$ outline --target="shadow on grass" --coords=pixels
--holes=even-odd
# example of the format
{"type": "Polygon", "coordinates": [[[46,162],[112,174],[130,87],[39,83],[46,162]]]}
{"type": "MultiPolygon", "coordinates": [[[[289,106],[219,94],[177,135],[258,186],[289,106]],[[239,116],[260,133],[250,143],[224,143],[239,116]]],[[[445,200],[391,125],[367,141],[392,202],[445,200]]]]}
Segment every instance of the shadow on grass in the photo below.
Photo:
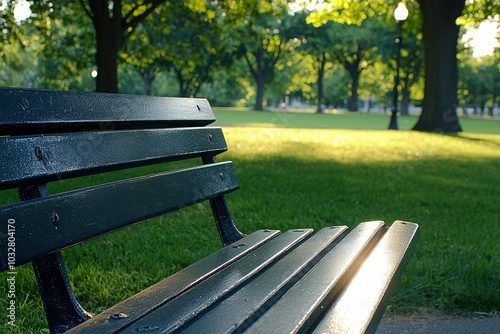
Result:
{"type": "Polygon", "coordinates": [[[469,141],[480,142],[485,142],[496,146],[500,146],[500,137],[496,136],[492,136],[486,137],[483,135],[479,138],[474,136],[474,134],[468,133],[446,133],[442,135],[450,136],[450,137],[469,141]]]}

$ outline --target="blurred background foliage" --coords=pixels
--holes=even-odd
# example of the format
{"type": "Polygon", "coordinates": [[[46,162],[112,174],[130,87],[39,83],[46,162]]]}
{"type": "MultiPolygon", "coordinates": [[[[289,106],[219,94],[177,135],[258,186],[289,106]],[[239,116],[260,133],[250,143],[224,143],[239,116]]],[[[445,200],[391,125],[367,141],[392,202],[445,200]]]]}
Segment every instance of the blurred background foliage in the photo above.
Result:
{"type": "MultiPolygon", "coordinates": [[[[351,111],[370,110],[372,105],[388,110],[394,88],[396,22],[392,16],[397,0],[364,2],[343,0],[317,1],[193,0],[184,2],[159,0],[70,1],[26,0],[2,0],[0,26],[0,86],[7,86],[85,91],[100,91],[171,96],[204,96],[217,106],[248,106],[258,110],[279,106],[286,101],[297,101],[316,106],[318,113],[330,108],[344,108],[351,111]]],[[[496,23],[498,39],[499,2],[492,0],[470,1],[462,0],[457,2],[459,34],[456,56],[458,60],[458,83],[450,88],[458,101],[454,107],[471,108],[472,112],[492,114],[500,91],[499,47],[480,57],[473,53],[471,40],[461,37],[486,19],[496,23]]],[[[440,1],[406,1],[410,14],[403,27],[402,38],[400,94],[401,114],[407,114],[410,106],[423,106],[425,94],[425,54],[431,52],[424,42],[425,9],[440,1]]],[[[437,50],[439,55],[447,56],[445,50],[437,50]]],[[[445,15],[438,11],[435,18],[445,15]]]]}

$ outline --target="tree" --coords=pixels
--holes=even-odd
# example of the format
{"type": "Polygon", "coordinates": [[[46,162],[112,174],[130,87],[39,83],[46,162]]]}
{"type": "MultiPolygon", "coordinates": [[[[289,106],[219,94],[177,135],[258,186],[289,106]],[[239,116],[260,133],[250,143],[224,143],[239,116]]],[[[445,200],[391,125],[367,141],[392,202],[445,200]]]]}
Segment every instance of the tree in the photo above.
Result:
{"type": "MultiPolygon", "coordinates": [[[[423,76],[424,62],[424,53],[422,35],[419,31],[421,26],[413,24],[402,31],[401,46],[401,52],[400,71],[401,77],[399,90],[402,96],[400,109],[401,115],[408,115],[408,111],[412,90],[416,88],[420,89],[420,81],[423,76]]],[[[384,62],[389,68],[391,73],[395,73],[396,69],[395,54],[396,50],[393,33],[389,33],[383,38],[379,39],[379,52],[382,56],[384,62]]]]}
{"type": "Polygon", "coordinates": [[[212,73],[215,66],[221,66],[232,60],[225,48],[228,39],[223,33],[216,21],[215,8],[207,8],[203,6],[191,7],[191,3],[183,2],[166,3],[160,7],[143,22],[137,29],[138,34],[131,36],[122,53],[122,59],[136,68],[143,80],[146,94],[151,94],[153,80],[161,73],[169,70],[173,71],[179,87],[178,96],[195,96],[199,91],[204,83],[212,81],[212,73]]]}
{"type": "Polygon", "coordinates": [[[377,58],[377,42],[380,38],[376,35],[382,31],[384,31],[383,26],[377,25],[376,20],[364,20],[360,26],[343,24],[336,24],[332,30],[335,35],[335,40],[331,51],[332,57],[338,61],[345,69],[349,74],[351,78],[351,91],[348,106],[348,111],[358,111],[358,94],[359,82],[361,74],[364,70],[375,62],[377,58]]]}
{"type": "Polygon", "coordinates": [[[328,72],[325,76],[325,80],[324,84],[325,88],[325,104],[331,104],[335,108],[345,108],[347,104],[350,94],[349,88],[350,76],[344,68],[338,65],[332,69],[334,70],[328,72]]]}
{"type": "Polygon", "coordinates": [[[46,89],[53,89],[94,90],[93,78],[91,76],[91,72],[95,68],[95,45],[89,36],[92,36],[92,28],[90,20],[81,10],[75,11],[71,6],[63,6],[59,4],[55,6],[54,11],[48,11],[44,13],[44,19],[37,22],[38,28],[46,31],[46,34],[39,41],[43,47],[36,52],[39,58],[38,69],[41,75],[37,79],[38,87],[46,89]]]}
{"type": "MultiPolygon", "coordinates": [[[[2,45],[2,48],[0,52],[0,86],[21,87],[33,87],[37,77],[36,70],[37,59],[32,50],[23,48],[19,43],[7,43],[2,45]]],[[[31,37],[30,42],[36,45],[36,40],[31,37]]]]}
{"type": "Polygon", "coordinates": [[[226,2],[227,10],[224,14],[226,16],[225,25],[234,32],[241,43],[237,55],[245,59],[245,61],[256,83],[256,95],[255,110],[263,110],[265,86],[273,76],[276,64],[280,58],[285,47],[285,40],[282,35],[280,29],[283,21],[288,14],[288,1],[284,0],[278,1],[266,0],[260,1],[246,0],[244,1],[234,1],[226,2]]]}
{"type": "Polygon", "coordinates": [[[500,70],[498,66],[498,58],[494,56],[488,56],[477,59],[472,57],[468,57],[460,60],[459,73],[460,77],[459,84],[459,95],[462,101],[462,107],[473,106],[475,111],[480,110],[481,113],[487,112],[491,112],[494,105],[500,95],[500,70]]]}
{"type": "Polygon", "coordinates": [[[120,54],[120,58],[125,64],[129,65],[138,72],[142,80],[145,95],[152,95],[152,90],[153,82],[159,74],[168,70],[162,44],[166,39],[158,33],[156,29],[158,25],[148,22],[153,20],[152,15],[144,21],[151,28],[147,28],[142,24],[136,28],[136,34],[130,37],[128,41],[124,45],[120,54]]]}
{"type": "MultiPolygon", "coordinates": [[[[0,22],[4,23],[4,38],[0,54],[8,63],[9,72],[18,71],[13,62],[15,58],[21,61],[19,69],[20,74],[23,78],[21,86],[54,89],[92,90],[92,80],[89,68],[93,67],[92,52],[94,48],[88,36],[92,34],[92,29],[90,21],[81,10],[76,12],[71,8],[58,2],[54,4],[41,0],[31,2],[30,8],[33,15],[22,21],[17,21],[8,14],[0,22]],[[15,49],[17,54],[14,58],[5,51],[15,49]]],[[[9,13],[13,8],[4,8],[9,13]]],[[[12,1],[8,5],[15,5],[16,2],[12,1]]],[[[13,82],[9,85],[21,85],[13,82]]]]}
{"type": "Polygon", "coordinates": [[[96,62],[98,74],[96,80],[96,91],[103,92],[118,92],[118,54],[123,44],[131,35],[139,23],[143,20],[161,4],[167,0],[144,0],[133,3],[127,3],[121,0],[104,1],[100,0],[78,0],[85,12],[91,19],[95,29],[96,43],[96,62]]]}
{"type": "MultiPolygon", "coordinates": [[[[135,2],[126,0],[112,0],[108,1],[100,0],[79,0],[78,2],[66,1],[51,2],[46,0],[32,0],[30,4],[33,15],[29,20],[36,21],[38,28],[42,31],[41,36],[46,36],[45,32],[50,30],[50,20],[46,21],[47,17],[55,17],[66,22],[81,23],[79,17],[84,13],[90,18],[95,30],[95,60],[98,72],[96,80],[96,90],[104,92],[118,92],[118,86],[118,53],[124,42],[131,36],[138,24],[157,8],[161,4],[168,0],[139,0],[135,2]]],[[[4,25],[11,26],[12,19],[8,19],[4,25]]],[[[202,0],[194,0],[190,3],[205,2],[202,0]]],[[[11,1],[8,6],[15,6],[15,2],[11,1]]]]}
{"type": "Polygon", "coordinates": [[[201,91],[200,95],[207,97],[212,105],[223,106],[247,105],[250,98],[253,93],[252,88],[252,80],[248,77],[249,75],[248,70],[242,59],[235,59],[228,68],[226,67],[215,68],[213,76],[216,78],[213,82],[204,86],[201,91]]]}
{"type": "Polygon", "coordinates": [[[273,77],[273,84],[266,89],[266,100],[273,99],[273,104],[277,107],[282,107],[282,103],[287,101],[286,95],[290,104],[295,100],[305,100],[313,103],[317,103],[317,94],[318,90],[316,86],[317,82],[317,63],[315,57],[302,51],[298,51],[300,42],[297,40],[289,45],[287,52],[284,52],[280,62],[277,63],[275,73],[273,77]]]}
{"type": "Polygon", "coordinates": [[[391,80],[394,72],[392,66],[388,65],[388,62],[381,58],[380,60],[374,63],[374,65],[366,69],[360,81],[360,94],[363,96],[364,100],[368,102],[368,106],[367,111],[369,112],[374,105],[378,104],[386,110],[388,109],[393,101],[394,80],[391,80]]]}
{"type": "Polygon", "coordinates": [[[423,74],[424,66],[424,53],[422,40],[416,34],[411,34],[405,37],[402,48],[401,71],[401,80],[402,86],[401,90],[402,94],[402,101],[400,110],[402,115],[409,115],[409,106],[411,98],[411,94],[415,87],[418,87],[423,74]]]}
{"type": "Polygon", "coordinates": [[[417,123],[414,127],[414,130],[446,132],[457,132],[461,130],[456,111],[457,101],[458,70],[457,63],[457,45],[459,29],[455,22],[464,10],[465,0],[418,0],[423,19],[423,35],[425,51],[425,87],[422,113],[417,123]]]}
{"type": "MultiPolygon", "coordinates": [[[[420,7],[420,12],[423,18],[423,33],[425,53],[425,95],[422,113],[414,129],[424,131],[433,131],[456,132],[461,130],[456,112],[458,72],[457,65],[457,42],[459,34],[459,27],[456,22],[464,12],[469,20],[482,20],[500,11],[500,5],[498,0],[477,0],[473,1],[459,0],[416,0],[420,7]]],[[[387,8],[395,8],[397,1],[391,0],[364,2],[349,0],[329,0],[322,9],[313,13],[309,20],[318,24],[327,19],[345,22],[347,21],[359,23],[366,18],[381,12],[389,12],[387,8]]],[[[391,19],[387,15],[386,20],[391,19]]]]}
{"type": "Polygon", "coordinates": [[[290,29],[285,32],[288,39],[292,40],[298,44],[296,49],[310,56],[314,59],[313,65],[316,75],[317,113],[323,113],[324,83],[324,79],[327,65],[329,62],[330,52],[334,43],[331,38],[334,32],[333,22],[326,23],[318,27],[314,27],[306,22],[307,11],[301,11],[294,14],[290,21],[291,21],[290,29]]]}
{"type": "Polygon", "coordinates": [[[192,10],[185,10],[163,24],[164,29],[172,32],[165,31],[164,36],[168,37],[168,43],[162,50],[165,55],[165,60],[174,73],[179,85],[179,96],[196,96],[204,84],[213,82],[213,75],[215,68],[226,67],[230,65],[232,60],[232,45],[234,41],[228,32],[222,29],[214,7],[203,12],[192,10]]]}

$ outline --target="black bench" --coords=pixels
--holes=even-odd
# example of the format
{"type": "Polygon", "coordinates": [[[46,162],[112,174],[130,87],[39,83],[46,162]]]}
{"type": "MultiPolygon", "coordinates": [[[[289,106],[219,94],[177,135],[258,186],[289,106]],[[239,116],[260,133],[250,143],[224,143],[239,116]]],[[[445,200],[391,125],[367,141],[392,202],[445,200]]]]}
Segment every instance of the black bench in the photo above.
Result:
{"type": "Polygon", "coordinates": [[[12,270],[14,266],[32,262],[44,305],[50,329],[54,333],[160,333],[175,332],[210,333],[243,332],[256,333],[324,332],[347,333],[374,332],[385,310],[391,294],[415,246],[419,232],[417,224],[397,221],[388,228],[380,221],[362,223],[350,231],[346,226],[327,227],[315,233],[310,229],[302,228],[285,232],[264,229],[245,236],[234,225],[223,195],[239,188],[232,162],[216,163],[215,156],[227,149],[221,128],[205,126],[215,121],[209,102],[202,99],[167,98],[110,94],[62,92],[0,88],[0,190],[18,187],[21,201],[0,207],[0,271],[12,270]],[[223,245],[220,250],[99,314],[92,316],[81,307],[72,292],[60,251],[90,239],[205,200],[209,200],[223,245]],[[108,183],[59,194],[48,195],[46,184],[52,181],[190,158],[201,158],[198,166],[108,183]],[[15,234],[7,234],[7,227],[15,229],[15,234]]]}

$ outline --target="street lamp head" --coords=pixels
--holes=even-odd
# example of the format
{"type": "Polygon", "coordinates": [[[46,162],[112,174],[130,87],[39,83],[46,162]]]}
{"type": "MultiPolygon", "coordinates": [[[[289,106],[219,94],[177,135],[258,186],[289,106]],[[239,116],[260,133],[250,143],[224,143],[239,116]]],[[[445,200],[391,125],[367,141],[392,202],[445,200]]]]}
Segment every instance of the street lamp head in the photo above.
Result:
{"type": "Polygon", "coordinates": [[[397,22],[402,22],[406,20],[409,14],[409,12],[407,8],[403,2],[400,2],[394,12],[394,16],[397,22]]]}

